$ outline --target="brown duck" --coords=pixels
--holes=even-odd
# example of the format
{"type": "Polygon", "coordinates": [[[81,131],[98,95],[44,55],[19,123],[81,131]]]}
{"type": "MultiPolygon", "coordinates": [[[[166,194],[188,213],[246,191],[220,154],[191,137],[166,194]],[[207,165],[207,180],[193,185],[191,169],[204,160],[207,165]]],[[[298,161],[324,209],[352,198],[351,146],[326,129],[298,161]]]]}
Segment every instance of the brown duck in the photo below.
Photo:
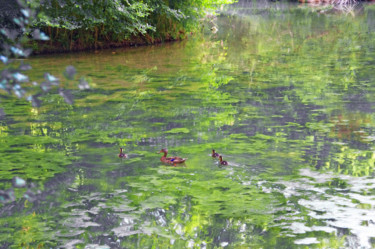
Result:
{"type": "Polygon", "coordinates": [[[174,157],[167,157],[168,150],[165,148],[163,149],[162,149],[157,153],[164,153],[164,154],[160,159],[161,162],[175,165],[178,164],[184,163],[187,159],[188,158],[174,157]]]}

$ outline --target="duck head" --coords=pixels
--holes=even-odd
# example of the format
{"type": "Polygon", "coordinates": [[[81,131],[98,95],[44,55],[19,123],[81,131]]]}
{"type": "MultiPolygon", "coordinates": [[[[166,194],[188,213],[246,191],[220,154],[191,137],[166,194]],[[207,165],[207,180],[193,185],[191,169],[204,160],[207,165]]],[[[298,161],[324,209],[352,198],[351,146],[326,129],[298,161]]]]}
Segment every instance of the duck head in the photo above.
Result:
{"type": "Polygon", "coordinates": [[[164,153],[164,156],[166,156],[168,152],[169,151],[165,148],[162,149],[157,153],[161,154],[159,153],[164,153]]]}

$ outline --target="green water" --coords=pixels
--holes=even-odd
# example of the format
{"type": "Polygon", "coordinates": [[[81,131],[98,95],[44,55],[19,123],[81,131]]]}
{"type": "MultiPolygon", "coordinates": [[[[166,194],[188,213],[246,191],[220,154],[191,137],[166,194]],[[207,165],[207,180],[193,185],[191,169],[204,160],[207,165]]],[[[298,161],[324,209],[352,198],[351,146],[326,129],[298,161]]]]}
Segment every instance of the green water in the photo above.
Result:
{"type": "Polygon", "coordinates": [[[155,46],[38,57],[29,60],[33,67],[31,79],[41,81],[46,71],[63,78],[61,73],[67,65],[74,65],[81,76],[88,78],[92,89],[79,92],[76,86],[66,82],[65,87],[73,89],[75,105],[67,105],[59,95],[46,96],[42,108],[35,109],[25,102],[1,94],[1,105],[7,115],[0,122],[0,186],[3,191],[12,188],[11,178],[18,176],[28,181],[29,187],[14,189],[15,201],[0,203],[0,248],[368,248],[375,247],[375,182],[374,178],[375,102],[375,7],[370,5],[361,6],[352,12],[329,11],[323,14],[311,7],[269,2],[270,7],[244,4],[225,9],[220,17],[203,23],[202,35],[196,34],[185,41],[155,46]],[[177,167],[161,164],[158,150],[168,148],[169,154],[188,158],[185,164],[177,167]],[[222,166],[210,156],[212,148],[222,155],[229,165],[222,166]],[[128,155],[128,159],[117,158],[121,146],[128,155]],[[215,33],[209,30],[214,23],[219,30],[215,33]]]}

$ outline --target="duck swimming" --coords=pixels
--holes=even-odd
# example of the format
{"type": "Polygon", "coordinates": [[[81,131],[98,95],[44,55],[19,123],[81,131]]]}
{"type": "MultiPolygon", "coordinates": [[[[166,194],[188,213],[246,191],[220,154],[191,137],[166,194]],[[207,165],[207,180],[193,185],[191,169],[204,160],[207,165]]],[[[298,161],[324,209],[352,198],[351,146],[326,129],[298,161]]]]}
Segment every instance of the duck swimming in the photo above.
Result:
{"type": "Polygon", "coordinates": [[[218,153],[217,154],[213,148],[212,153],[212,157],[215,158],[220,156],[218,153]]]}
{"type": "Polygon", "coordinates": [[[187,159],[188,158],[174,157],[167,157],[168,150],[166,148],[162,148],[158,153],[164,153],[164,154],[160,159],[161,162],[175,165],[178,164],[184,163],[187,159]]]}
{"type": "Polygon", "coordinates": [[[124,154],[123,152],[123,148],[120,148],[120,153],[118,155],[119,158],[127,158],[127,154],[124,154]]]}
{"type": "Polygon", "coordinates": [[[219,158],[220,162],[219,160],[220,165],[228,165],[228,162],[223,160],[221,155],[220,157],[219,155],[219,158]]]}

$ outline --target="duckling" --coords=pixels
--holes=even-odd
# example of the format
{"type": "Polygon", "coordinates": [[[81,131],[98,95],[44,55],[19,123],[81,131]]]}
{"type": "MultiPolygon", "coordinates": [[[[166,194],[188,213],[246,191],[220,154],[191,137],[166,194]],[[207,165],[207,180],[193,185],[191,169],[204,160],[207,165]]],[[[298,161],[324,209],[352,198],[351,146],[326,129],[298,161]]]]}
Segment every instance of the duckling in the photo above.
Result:
{"type": "Polygon", "coordinates": [[[127,158],[128,157],[127,154],[123,153],[123,148],[120,148],[120,153],[118,155],[119,158],[127,158]]]}
{"type": "Polygon", "coordinates": [[[219,154],[215,152],[214,148],[212,151],[212,157],[215,158],[219,157],[220,155],[219,154]]]}
{"type": "Polygon", "coordinates": [[[221,155],[220,157],[219,155],[219,161],[220,165],[228,165],[228,162],[223,160],[221,155]]]}

